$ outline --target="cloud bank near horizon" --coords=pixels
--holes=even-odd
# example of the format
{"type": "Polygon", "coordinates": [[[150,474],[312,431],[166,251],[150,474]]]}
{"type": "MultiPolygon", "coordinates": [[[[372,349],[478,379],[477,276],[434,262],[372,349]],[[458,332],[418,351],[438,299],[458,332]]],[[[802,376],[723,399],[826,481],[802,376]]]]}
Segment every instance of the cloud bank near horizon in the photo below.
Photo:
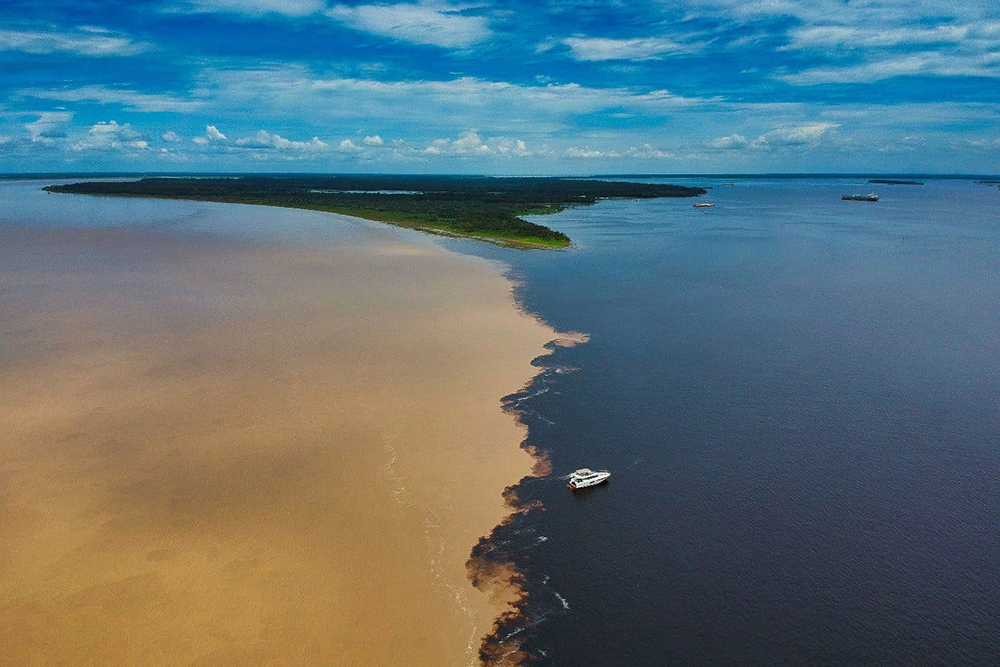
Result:
{"type": "Polygon", "coordinates": [[[7,171],[79,169],[371,170],[530,173],[601,171],[1000,171],[1000,7],[978,0],[943,7],[936,3],[857,0],[847,12],[839,0],[787,0],[771,3],[705,0],[643,2],[622,0],[611,9],[585,0],[362,2],[313,0],[154,0],[101,10],[101,3],[16,0],[0,22],[0,151],[7,171]]]}

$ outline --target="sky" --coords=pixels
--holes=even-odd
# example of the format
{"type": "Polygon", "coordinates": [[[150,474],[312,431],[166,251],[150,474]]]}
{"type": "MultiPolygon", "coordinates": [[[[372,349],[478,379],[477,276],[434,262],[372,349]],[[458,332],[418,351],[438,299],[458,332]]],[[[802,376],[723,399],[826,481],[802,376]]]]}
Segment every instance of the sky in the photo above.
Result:
{"type": "Polygon", "coordinates": [[[1000,174],[1000,2],[993,0],[516,0],[385,2],[333,0],[2,0],[0,8],[0,172],[61,171],[224,171],[484,173],[497,174],[842,172],[1000,174]]]}

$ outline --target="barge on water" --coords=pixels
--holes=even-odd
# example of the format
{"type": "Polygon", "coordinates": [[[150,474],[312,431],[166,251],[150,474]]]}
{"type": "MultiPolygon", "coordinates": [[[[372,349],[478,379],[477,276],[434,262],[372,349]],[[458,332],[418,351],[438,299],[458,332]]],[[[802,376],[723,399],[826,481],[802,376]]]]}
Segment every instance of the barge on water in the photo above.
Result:
{"type": "Polygon", "coordinates": [[[865,195],[861,194],[855,194],[851,195],[845,194],[840,199],[848,201],[856,201],[879,202],[879,195],[873,192],[865,195]]]}

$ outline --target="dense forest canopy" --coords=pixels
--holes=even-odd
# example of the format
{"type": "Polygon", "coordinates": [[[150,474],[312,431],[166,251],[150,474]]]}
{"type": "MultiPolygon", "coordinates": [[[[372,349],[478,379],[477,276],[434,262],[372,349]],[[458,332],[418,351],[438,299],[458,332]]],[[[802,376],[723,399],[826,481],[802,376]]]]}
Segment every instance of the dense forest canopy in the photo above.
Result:
{"type": "Polygon", "coordinates": [[[90,182],[47,186],[48,191],[92,195],[148,197],[267,205],[341,213],[411,227],[486,238],[494,241],[559,247],[570,244],[565,234],[523,219],[523,215],[557,212],[569,205],[593,203],[602,198],[690,197],[706,193],[703,189],[683,186],[566,178],[405,175],[295,175],[187,178],[159,177],[130,181],[90,182]]]}

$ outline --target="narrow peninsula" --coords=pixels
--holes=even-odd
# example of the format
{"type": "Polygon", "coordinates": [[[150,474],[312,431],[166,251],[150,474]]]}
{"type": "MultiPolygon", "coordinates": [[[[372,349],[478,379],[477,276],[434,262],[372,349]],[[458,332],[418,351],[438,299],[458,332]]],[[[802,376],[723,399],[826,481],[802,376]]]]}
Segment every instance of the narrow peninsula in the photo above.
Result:
{"type": "Polygon", "coordinates": [[[591,204],[601,199],[630,198],[693,197],[706,193],[702,188],[675,185],[564,178],[400,175],[334,175],[312,176],[289,176],[191,177],[155,177],[132,181],[98,181],[46,186],[46,191],[107,196],[178,199],[284,207],[337,213],[431,232],[478,238],[496,243],[532,247],[564,247],[570,245],[570,238],[561,232],[525,220],[520,216],[555,213],[571,205],[591,204]]]}

